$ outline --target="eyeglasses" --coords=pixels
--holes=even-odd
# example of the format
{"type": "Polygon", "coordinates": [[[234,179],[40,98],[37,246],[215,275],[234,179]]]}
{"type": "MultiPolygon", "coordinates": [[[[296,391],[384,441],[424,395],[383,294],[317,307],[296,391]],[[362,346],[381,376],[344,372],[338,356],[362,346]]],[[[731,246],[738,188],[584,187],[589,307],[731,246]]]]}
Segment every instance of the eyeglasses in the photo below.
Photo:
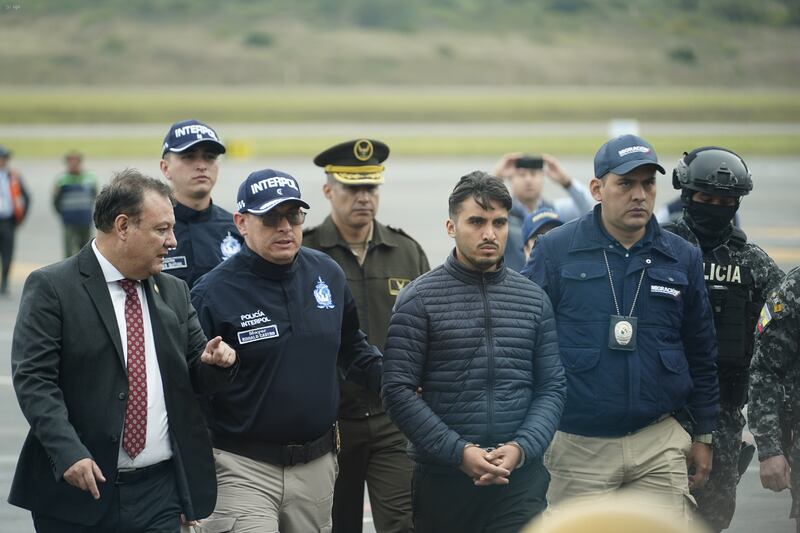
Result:
{"type": "Polygon", "coordinates": [[[271,227],[273,228],[279,226],[284,218],[287,220],[290,225],[294,226],[301,225],[304,221],[306,217],[306,213],[302,211],[298,210],[289,211],[285,213],[281,213],[277,211],[273,210],[263,215],[258,216],[265,227],[271,227]]]}

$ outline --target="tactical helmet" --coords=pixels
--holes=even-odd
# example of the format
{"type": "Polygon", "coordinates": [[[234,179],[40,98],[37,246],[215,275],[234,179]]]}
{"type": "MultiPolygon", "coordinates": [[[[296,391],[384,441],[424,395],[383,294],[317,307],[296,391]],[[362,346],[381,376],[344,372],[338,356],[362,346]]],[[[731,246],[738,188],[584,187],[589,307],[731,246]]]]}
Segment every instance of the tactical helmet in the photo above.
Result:
{"type": "Polygon", "coordinates": [[[684,157],[679,160],[673,172],[673,185],[675,189],[685,189],[723,196],[740,197],[749,194],[753,187],[751,175],[744,161],[736,153],[720,147],[710,146],[695,149],[688,153],[684,152],[684,157]]]}

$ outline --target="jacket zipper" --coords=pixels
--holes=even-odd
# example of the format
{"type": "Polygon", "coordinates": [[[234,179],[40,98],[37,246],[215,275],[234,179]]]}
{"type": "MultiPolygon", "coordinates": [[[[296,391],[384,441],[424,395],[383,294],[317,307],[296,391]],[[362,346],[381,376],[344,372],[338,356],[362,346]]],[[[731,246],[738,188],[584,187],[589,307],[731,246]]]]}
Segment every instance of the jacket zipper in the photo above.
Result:
{"type": "MultiPolygon", "coordinates": [[[[494,365],[493,342],[493,334],[491,324],[491,317],[484,274],[481,274],[481,282],[480,287],[484,307],[487,348],[487,426],[486,440],[488,440],[493,433],[492,429],[493,421],[493,399],[494,365]]],[[[483,446],[494,446],[495,443],[488,442],[484,442],[483,446]]]]}

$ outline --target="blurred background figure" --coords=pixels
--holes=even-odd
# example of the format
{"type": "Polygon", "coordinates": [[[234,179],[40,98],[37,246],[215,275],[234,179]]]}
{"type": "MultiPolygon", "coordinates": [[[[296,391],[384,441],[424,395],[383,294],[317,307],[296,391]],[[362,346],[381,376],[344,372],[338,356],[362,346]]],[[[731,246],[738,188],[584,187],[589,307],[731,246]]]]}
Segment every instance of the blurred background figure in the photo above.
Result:
{"type": "Polygon", "coordinates": [[[9,293],[8,282],[14,249],[15,233],[18,225],[22,223],[28,211],[30,200],[19,171],[10,167],[9,163],[12,153],[5,146],[0,146],[0,258],[2,265],[2,276],[0,280],[0,294],[4,295],[9,293]]]}
{"type": "Polygon", "coordinates": [[[521,533],[698,533],[710,533],[702,524],[688,524],[661,514],[652,512],[652,504],[646,499],[622,493],[618,493],[612,496],[591,501],[581,501],[567,502],[555,513],[547,513],[531,522],[521,533]]]}
{"type": "Polygon", "coordinates": [[[563,221],[568,221],[578,217],[591,210],[595,202],[586,186],[571,179],[557,159],[547,154],[536,156],[526,155],[522,153],[509,153],[502,156],[495,166],[494,175],[506,181],[511,193],[513,202],[509,217],[509,228],[508,243],[504,258],[507,266],[512,269],[518,271],[524,266],[526,258],[523,245],[522,227],[525,216],[541,207],[547,207],[556,212],[563,221]],[[545,176],[562,186],[569,196],[552,200],[541,198],[545,176]]]}
{"type": "Polygon", "coordinates": [[[83,169],[83,155],[74,149],[64,155],[66,171],[57,178],[52,197],[54,208],[61,218],[63,231],[64,257],[69,257],[75,254],[91,239],[93,230],[93,209],[95,198],[97,194],[97,180],[95,176],[83,169]]]}
{"type": "Polygon", "coordinates": [[[537,238],[555,228],[564,224],[558,214],[550,208],[543,207],[538,209],[525,217],[522,227],[522,233],[524,244],[524,253],[525,263],[529,258],[537,238]]]}

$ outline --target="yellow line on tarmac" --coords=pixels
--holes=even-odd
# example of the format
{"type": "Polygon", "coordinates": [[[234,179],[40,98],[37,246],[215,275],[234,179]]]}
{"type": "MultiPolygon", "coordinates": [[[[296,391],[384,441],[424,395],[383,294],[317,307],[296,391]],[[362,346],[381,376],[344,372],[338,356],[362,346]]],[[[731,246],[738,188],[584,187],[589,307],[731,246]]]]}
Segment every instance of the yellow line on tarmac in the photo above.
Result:
{"type": "MultiPolygon", "coordinates": [[[[765,251],[777,262],[782,262],[800,265],[800,246],[795,247],[785,246],[764,246],[765,251]]],[[[17,281],[24,281],[32,271],[47,265],[43,263],[23,262],[14,262],[12,265],[11,278],[17,281]]],[[[763,230],[773,236],[775,228],[770,228],[762,227],[757,230],[763,230]]],[[[785,230],[787,234],[791,231],[795,231],[800,239],[800,230],[795,230],[785,227],[776,229],[785,230]]],[[[752,231],[753,235],[759,231],[752,231]]],[[[794,237],[794,234],[789,235],[794,237]]]]}
{"type": "Polygon", "coordinates": [[[749,239],[751,237],[756,241],[756,237],[761,238],[793,238],[800,239],[800,227],[796,226],[754,226],[746,225],[743,228],[749,239]]]}
{"type": "Polygon", "coordinates": [[[790,263],[795,265],[800,264],[800,248],[796,247],[764,246],[764,248],[773,260],[779,263],[785,262],[786,263],[790,263]]]}
{"type": "Polygon", "coordinates": [[[43,263],[19,262],[15,261],[12,265],[10,275],[11,279],[18,281],[24,281],[32,271],[47,265],[43,263]]]}

